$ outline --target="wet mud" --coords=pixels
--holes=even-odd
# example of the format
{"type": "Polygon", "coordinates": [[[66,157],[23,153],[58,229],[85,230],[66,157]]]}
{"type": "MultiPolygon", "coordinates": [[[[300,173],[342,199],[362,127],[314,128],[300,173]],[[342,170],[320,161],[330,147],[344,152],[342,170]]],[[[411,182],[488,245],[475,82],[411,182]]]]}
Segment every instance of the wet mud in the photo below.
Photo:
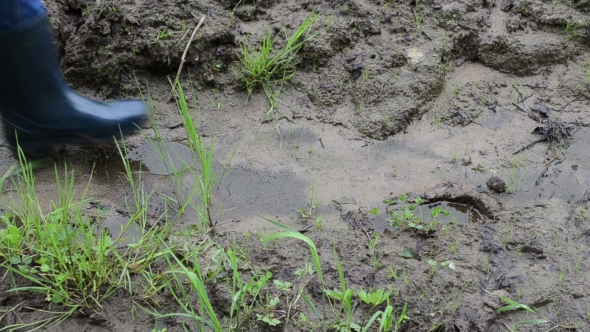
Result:
{"type": "MultiPolygon", "coordinates": [[[[185,173],[184,192],[198,184],[186,169],[194,166],[179,113],[170,97],[169,77],[175,76],[190,32],[203,14],[207,18],[189,50],[180,80],[199,110],[198,123],[206,145],[215,139],[215,186],[212,198],[220,247],[234,241],[244,249],[255,268],[270,270],[278,281],[295,281],[294,271],[309,261],[307,246],[293,240],[263,246],[258,238],[278,230],[262,218],[271,218],[304,232],[317,244],[329,290],[339,284],[333,244],[345,271],[345,278],[351,289],[385,288],[395,290],[394,305],[401,307],[407,302],[409,320],[403,331],[507,331],[507,327],[532,318],[524,312],[499,313],[501,295],[538,309],[547,318],[578,331],[590,331],[590,223],[587,212],[590,204],[590,17],[588,1],[543,0],[323,1],[312,0],[260,1],[47,0],[63,72],[70,85],[93,99],[112,99],[149,96],[153,103],[154,121],[167,143],[159,147],[149,142],[154,137],[150,129],[125,141],[134,173],[146,188],[157,192],[148,208],[155,222],[164,209],[164,200],[175,193],[170,178],[180,172],[185,173]],[[281,88],[278,120],[266,118],[269,105],[262,91],[249,97],[235,73],[239,66],[240,43],[259,41],[266,31],[293,30],[312,10],[321,13],[318,37],[303,47],[295,78],[281,88]],[[438,231],[426,233],[390,224],[394,203],[402,195],[424,201],[416,211],[428,217],[436,206],[448,211],[438,231]],[[577,128],[556,150],[543,141],[515,154],[521,148],[541,137],[534,130],[544,125],[539,108],[559,122],[577,128]],[[500,194],[486,184],[494,176],[507,184],[500,194]],[[451,261],[456,269],[431,266],[428,261],[451,261]],[[369,246],[373,234],[379,235],[377,244],[369,246]],[[297,210],[311,211],[306,219],[297,210]]],[[[115,237],[127,223],[129,188],[122,161],[113,146],[89,150],[67,147],[63,160],[75,168],[77,191],[88,185],[89,211],[106,210],[103,224],[115,237]]],[[[81,313],[60,324],[60,331],[150,331],[156,326],[182,332],[180,320],[157,321],[140,310],[132,314],[133,300],[115,294],[92,314],[81,313]]],[[[47,204],[57,196],[54,169],[36,170],[38,192],[47,204]]],[[[209,291],[219,313],[232,300],[222,284],[209,291]]],[[[195,225],[198,215],[191,209],[174,224],[178,233],[195,225]]],[[[0,287],[0,308],[9,309],[24,299],[7,295],[8,284],[0,287]]],[[[130,244],[142,230],[133,225],[121,236],[130,244]]],[[[19,320],[43,319],[42,312],[22,310],[19,320]]],[[[0,170],[14,162],[8,151],[0,151],[0,170]]],[[[50,307],[42,298],[24,298],[41,309],[50,307]]],[[[311,283],[308,288],[315,305],[321,305],[311,283]]],[[[518,331],[539,331],[543,326],[522,326],[518,331]]]]}

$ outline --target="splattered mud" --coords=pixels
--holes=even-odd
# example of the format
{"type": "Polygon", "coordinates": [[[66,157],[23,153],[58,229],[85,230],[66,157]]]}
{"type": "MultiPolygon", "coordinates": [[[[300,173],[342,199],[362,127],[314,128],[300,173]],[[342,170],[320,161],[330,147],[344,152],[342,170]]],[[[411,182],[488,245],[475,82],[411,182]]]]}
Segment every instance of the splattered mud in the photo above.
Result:
{"type": "MultiPolygon", "coordinates": [[[[294,240],[263,245],[259,237],[278,231],[261,217],[271,218],[302,231],[317,244],[328,290],[339,284],[333,247],[342,263],[346,282],[351,289],[392,288],[392,304],[399,310],[407,303],[409,320],[403,325],[403,331],[506,331],[514,324],[535,318],[523,311],[498,313],[500,295],[531,306],[565,330],[590,331],[590,223],[588,217],[590,178],[590,20],[588,1],[542,0],[325,1],[299,0],[249,2],[225,0],[173,1],[47,0],[63,70],[71,85],[96,100],[148,95],[153,101],[155,122],[167,142],[170,159],[164,163],[149,141],[150,130],[127,140],[135,174],[141,173],[145,186],[158,192],[148,207],[152,216],[162,215],[163,197],[174,195],[169,177],[187,165],[191,155],[175,102],[171,102],[169,78],[176,74],[188,37],[202,14],[208,16],[188,51],[180,80],[198,104],[201,133],[207,143],[214,138],[216,184],[213,194],[219,245],[226,246],[233,241],[243,248],[255,270],[270,270],[276,280],[297,282],[293,272],[309,261],[309,248],[294,240]],[[235,73],[239,70],[240,43],[259,41],[266,31],[293,30],[314,9],[322,14],[316,39],[304,46],[295,78],[281,89],[280,117],[267,119],[268,102],[262,91],[248,97],[235,73]],[[409,227],[390,227],[392,203],[405,195],[431,203],[440,201],[450,214],[444,228],[425,234],[409,227]],[[549,149],[545,141],[513,154],[539,137],[534,129],[543,126],[546,117],[578,129],[549,149]],[[507,191],[498,195],[485,184],[494,175],[505,182],[507,191]],[[453,262],[454,270],[438,265],[445,261],[453,262]]],[[[92,150],[67,149],[65,159],[75,167],[79,191],[89,184],[90,210],[99,206],[108,211],[107,222],[128,222],[126,201],[131,189],[122,175],[123,165],[113,146],[92,150]]],[[[133,306],[136,300],[116,293],[99,308],[75,314],[56,328],[62,331],[150,331],[154,328],[183,331],[180,319],[156,319],[133,306]]],[[[5,311],[24,301],[30,308],[52,309],[42,298],[7,293],[11,283],[4,282],[0,290],[1,308],[5,311]]],[[[56,197],[54,169],[36,171],[38,192],[47,202],[56,197]]],[[[223,284],[208,289],[216,311],[226,313],[231,299],[223,284]]],[[[174,227],[179,232],[195,224],[196,213],[188,210],[174,227]]],[[[22,322],[43,319],[43,312],[23,309],[15,313],[22,322]]],[[[153,301],[163,303],[165,313],[177,310],[163,294],[153,301]]],[[[312,281],[306,288],[321,312],[318,292],[312,281]]],[[[554,325],[521,326],[519,331],[546,331],[554,325]]],[[[0,159],[4,170],[14,161],[6,151],[0,159]]],[[[285,330],[314,330],[309,326],[288,325],[285,330]]],[[[184,191],[196,182],[187,179],[184,191]]],[[[429,214],[434,206],[419,211],[429,214]]],[[[118,226],[108,224],[114,234],[118,226]]],[[[262,324],[251,329],[265,330],[262,324]]]]}

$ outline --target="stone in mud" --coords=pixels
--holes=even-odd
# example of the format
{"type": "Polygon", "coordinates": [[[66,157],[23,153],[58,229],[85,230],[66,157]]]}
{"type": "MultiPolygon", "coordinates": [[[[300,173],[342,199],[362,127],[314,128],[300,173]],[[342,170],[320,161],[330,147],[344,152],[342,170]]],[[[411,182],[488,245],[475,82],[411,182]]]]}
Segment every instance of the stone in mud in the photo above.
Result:
{"type": "Polygon", "coordinates": [[[498,177],[491,177],[486,183],[487,187],[491,190],[497,193],[503,193],[507,190],[507,186],[505,182],[506,181],[504,181],[498,177]]]}
{"type": "Polygon", "coordinates": [[[503,0],[500,5],[500,9],[503,11],[508,11],[513,8],[513,4],[512,0],[503,0]]]}
{"type": "Polygon", "coordinates": [[[361,53],[361,55],[355,55],[348,58],[346,60],[347,63],[345,65],[346,70],[350,72],[351,73],[354,80],[358,79],[358,77],[360,77],[362,69],[364,68],[363,63],[364,57],[361,53]]]}

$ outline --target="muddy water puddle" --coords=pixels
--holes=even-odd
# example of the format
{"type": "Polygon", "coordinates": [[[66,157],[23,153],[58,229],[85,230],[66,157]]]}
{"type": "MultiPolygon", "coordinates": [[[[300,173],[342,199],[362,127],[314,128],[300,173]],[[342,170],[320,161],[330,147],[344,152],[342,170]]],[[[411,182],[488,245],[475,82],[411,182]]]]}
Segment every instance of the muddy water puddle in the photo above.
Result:
{"type": "Polygon", "coordinates": [[[163,143],[147,143],[140,146],[129,151],[127,158],[132,162],[136,163],[135,168],[139,168],[143,171],[161,175],[169,175],[174,173],[183,171],[190,167],[194,167],[192,153],[189,147],[183,144],[175,142],[167,142],[163,143]]]}
{"type": "MultiPolygon", "coordinates": [[[[442,226],[447,225],[463,225],[480,222],[484,221],[484,216],[477,208],[470,204],[450,201],[434,201],[436,202],[426,203],[415,208],[413,212],[419,219],[428,223],[436,219],[442,226]]],[[[388,233],[399,228],[391,225],[391,218],[390,214],[396,211],[390,210],[387,212],[379,213],[371,219],[374,229],[382,233],[388,233]]]]}
{"type": "Polygon", "coordinates": [[[439,201],[419,206],[417,214],[423,216],[424,220],[430,218],[436,207],[440,207],[444,211],[448,212],[448,214],[442,212],[438,217],[438,219],[442,225],[453,224],[458,224],[462,225],[475,222],[479,222],[483,220],[482,214],[474,207],[472,205],[461,203],[445,201],[439,201]]]}
{"type": "Polygon", "coordinates": [[[130,222],[129,218],[127,217],[117,215],[108,217],[100,223],[101,228],[107,230],[112,239],[117,247],[124,247],[138,242],[144,234],[144,230],[141,226],[134,222],[130,222]]]}
{"type": "MultiPolygon", "coordinates": [[[[298,208],[305,206],[309,201],[306,191],[307,182],[293,171],[286,169],[254,169],[248,165],[240,164],[226,166],[214,161],[211,172],[215,175],[213,194],[213,203],[219,211],[218,221],[235,223],[251,217],[258,219],[260,215],[273,216],[294,215],[298,208]]],[[[167,142],[158,144],[147,143],[129,151],[128,156],[133,174],[141,175],[141,182],[147,188],[154,189],[160,197],[176,197],[173,187],[177,175],[182,178],[182,195],[186,195],[199,184],[192,170],[200,171],[201,167],[199,160],[194,161],[190,148],[182,143],[167,142]]],[[[126,172],[123,164],[117,160],[104,162],[97,165],[94,178],[97,183],[118,186],[127,181],[121,176],[126,172]],[[113,174],[122,175],[115,178],[113,174]]],[[[197,217],[194,209],[188,209],[181,219],[186,222],[194,223],[197,217]]],[[[163,201],[159,200],[153,205],[163,210],[163,201]]],[[[196,203],[199,199],[198,189],[192,200],[196,203]]],[[[124,220],[118,223],[125,224],[124,220]]]]}

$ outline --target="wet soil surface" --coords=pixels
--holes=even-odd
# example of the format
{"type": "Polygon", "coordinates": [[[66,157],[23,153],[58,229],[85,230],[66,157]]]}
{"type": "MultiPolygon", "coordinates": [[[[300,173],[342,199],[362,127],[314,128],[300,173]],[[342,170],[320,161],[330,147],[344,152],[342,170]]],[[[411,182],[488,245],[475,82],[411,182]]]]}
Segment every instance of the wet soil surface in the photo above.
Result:
{"type": "MultiPolygon", "coordinates": [[[[532,318],[524,312],[498,313],[500,294],[536,308],[547,318],[580,331],[590,331],[590,223],[588,216],[590,177],[590,17],[588,1],[542,0],[319,1],[313,0],[257,1],[56,0],[48,3],[63,71],[71,85],[93,99],[119,99],[151,92],[155,120],[175,158],[164,164],[142,134],[127,140],[131,159],[140,164],[145,184],[163,195],[170,194],[169,169],[184,167],[183,158],[190,158],[180,117],[170,97],[169,75],[174,78],[189,36],[202,14],[207,17],[188,51],[180,82],[187,87],[192,82],[200,114],[201,134],[208,143],[214,136],[217,180],[213,198],[220,246],[235,240],[242,247],[257,270],[269,270],[281,281],[295,281],[294,271],[309,261],[309,249],[295,240],[263,246],[258,237],[278,230],[261,218],[268,217],[301,230],[317,244],[329,288],[339,284],[332,244],[336,247],[350,289],[386,288],[395,290],[394,304],[400,309],[407,300],[410,321],[403,327],[408,331],[425,331],[434,326],[445,331],[506,331],[508,326],[532,318]],[[282,88],[279,118],[267,119],[268,104],[263,92],[254,93],[249,100],[236,75],[241,41],[259,42],[265,31],[277,34],[282,27],[291,32],[313,9],[321,13],[318,36],[303,48],[296,77],[282,88]],[[437,204],[451,212],[443,230],[426,234],[408,228],[391,226],[388,211],[396,210],[399,195],[425,200],[420,212],[428,215],[437,204]],[[514,155],[518,149],[547,136],[549,123],[572,128],[550,146],[547,139],[514,155]],[[453,261],[456,270],[439,267],[435,272],[428,261],[453,261]],[[305,222],[296,210],[312,206],[312,217],[305,222]],[[367,245],[373,233],[380,234],[376,247],[367,245]],[[317,228],[314,221],[321,216],[324,221],[317,228]]],[[[113,146],[91,150],[67,149],[65,158],[76,167],[79,187],[85,186],[96,162],[89,194],[99,205],[109,207],[109,223],[123,219],[130,188],[121,174],[123,166],[113,146]]],[[[60,331],[149,331],[156,326],[179,332],[183,328],[173,318],[156,324],[148,314],[133,310],[133,300],[116,294],[93,313],[80,313],[61,324],[60,331]]],[[[54,170],[38,170],[37,186],[44,200],[56,197],[54,170]]],[[[220,312],[229,299],[222,288],[209,290],[220,312]]],[[[0,304],[5,310],[21,300],[7,294],[3,285],[0,304]]],[[[188,212],[175,226],[179,231],[195,223],[196,214],[188,212]]],[[[21,310],[18,317],[24,321],[43,317],[38,311],[21,310]]],[[[149,208],[153,215],[161,214],[162,204],[156,198],[149,208]]],[[[14,160],[4,151],[0,163],[6,169],[14,160]]],[[[540,331],[541,326],[522,327],[520,331],[540,331]]]]}

